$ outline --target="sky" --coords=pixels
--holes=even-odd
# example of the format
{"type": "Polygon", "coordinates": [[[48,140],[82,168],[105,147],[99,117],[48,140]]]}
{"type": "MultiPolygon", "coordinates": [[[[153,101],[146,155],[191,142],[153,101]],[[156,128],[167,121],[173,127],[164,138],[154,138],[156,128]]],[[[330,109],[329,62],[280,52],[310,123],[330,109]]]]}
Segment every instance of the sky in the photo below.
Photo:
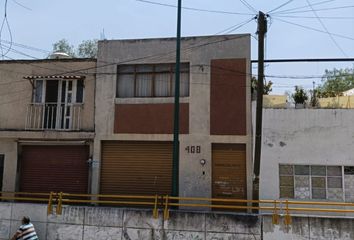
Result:
{"type": "MultiPolygon", "coordinates": [[[[257,22],[253,19],[260,10],[269,14],[265,56],[266,59],[303,58],[354,58],[354,0],[269,0],[265,1],[257,0],[182,0],[182,6],[188,9],[182,9],[182,36],[194,36],[213,35],[221,32],[230,34],[247,33],[252,35],[251,51],[252,59],[257,59],[257,22]],[[233,26],[239,27],[233,31],[223,31],[233,26]]],[[[0,19],[3,24],[0,38],[4,51],[11,38],[9,33],[10,29],[13,43],[12,50],[2,59],[18,59],[45,58],[52,49],[52,44],[61,39],[66,39],[72,44],[76,46],[84,40],[93,39],[125,39],[171,37],[176,37],[176,10],[177,0],[69,0],[8,0],[6,9],[6,0],[0,0],[0,19]],[[27,47],[39,48],[32,51],[27,47]]],[[[314,82],[317,87],[321,82],[321,77],[326,69],[354,67],[354,61],[344,63],[297,63],[267,64],[265,70],[266,80],[274,82],[272,94],[282,94],[287,91],[293,91],[295,85],[299,85],[311,90],[314,82]]],[[[257,75],[257,65],[253,64],[252,71],[257,75]]]]}

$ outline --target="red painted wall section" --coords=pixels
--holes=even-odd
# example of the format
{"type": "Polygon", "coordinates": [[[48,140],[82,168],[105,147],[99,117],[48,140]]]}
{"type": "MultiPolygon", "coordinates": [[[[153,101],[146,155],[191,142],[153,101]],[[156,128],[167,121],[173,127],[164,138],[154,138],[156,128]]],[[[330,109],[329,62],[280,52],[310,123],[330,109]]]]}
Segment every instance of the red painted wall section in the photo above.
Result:
{"type": "MultiPolygon", "coordinates": [[[[164,104],[115,104],[115,114],[114,133],[124,133],[147,134],[172,134],[173,132],[174,104],[170,103],[164,104]]],[[[180,134],[189,134],[189,103],[180,103],[180,134]]]]}
{"type": "Polygon", "coordinates": [[[246,59],[217,59],[211,61],[211,88],[210,111],[210,131],[211,135],[247,135],[246,126],[246,91],[250,90],[246,85],[246,72],[248,72],[246,68],[246,59]]]}

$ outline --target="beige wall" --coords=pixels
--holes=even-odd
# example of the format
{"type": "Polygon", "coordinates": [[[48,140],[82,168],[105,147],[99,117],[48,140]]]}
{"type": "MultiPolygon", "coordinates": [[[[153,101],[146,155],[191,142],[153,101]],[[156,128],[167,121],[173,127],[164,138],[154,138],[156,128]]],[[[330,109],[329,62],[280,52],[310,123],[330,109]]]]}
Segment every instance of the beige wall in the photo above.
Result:
{"type": "Polygon", "coordinates": [[[5,160],[3,184],[3,191],[16,191],[16,172],[19,154],[18,147],[21,142],[32,142],[35,144],[53,144],[57,143],[62,144],[72,144],[79,141],[87,141],[92,142],[94,135],[94,106],[95,72],[96,60],[76,60],[71,59],[67,60],[42,60],[34,61],[30,60],[8,61],[0,61],[0,154],[5,154],[5,160]],[[28,75],[56,75],[79,69],[89,69],[73,73],[70,75],[86,75],[84,93],[84,102],[82,114],[82,131],[75,132],[65,131],[26,131],[25,126],[27,107],[32,102],[32,86],[29,80],[22,78],[28,75]]]}
{"type": "Polygon", "coordinates": [[[0,130],[12,129],[21,130],[25,129],[25,123],[27,111],[27,106],[32,102],[32,86],[29,80],[22,78],[28,75],[55,75],[79,69],[91,69],[72,73],[72,75],[86,75],[84,93],[84,105],[82,115],[82,129],[87,130],[94,131],[94,93],[95,81],[94,68],[96,64],[96,60],[61,60],[50,60],[28,61],[24,60],[20,61],[0,61],[0,130]]]}
{"type": "MultiPolygon", "coordinates": [[[[189,134],[180,136],[180,160],[179,191],[181,196],[188,196],[211,197],[211,143],[245,143],[247,147],[248,194],[250,198],[252,183],[251,129],[250,92],[250,79],[248,74],[247,81],[247,125],[247,136],[210,136],[210,70],[211,59],[245,58],[247,62],[246,72],[250,73],[250,35],[228,35],[230,36],[194,37],[182,39],[181,62],[190,62],[190,97],[181,98],[181,102],[189,102],[189,134]],[[202,150],[200,154],[188,154],[184,148],[189,145],[200,145],[202,150]],[[187,50],[182,50],[197,45],[203,45],[203,47],[198,47],[187,50]],[[201,158],[206,160],[205,167],[200,164],[201,158]]],[[[173,137],[171,134],[113,134],[114,120],[114,103],[142,103],[173,102],[173,98],[141,98],[115,99],[117,64],[107,65],[107,63],[114,63],[125,62],[130,64],[151,63],[175,63],[175,39],[145,39],[143,40],[107,41],[99,41],[98,68],[96,95],[96,114],[95,118],[96,128],[94,155],[94,168],[93,175],[96,180],[92,187],[92,192],[99,193],[99,187],[100,141],[105,140],[134,140],[147,141],[151,140],[172,141],[173,137]],[[140,59],[145,56],[155,56],[142,59],[140,59]],[[134,62],[128,60],[140,58],[134,62]],[[99,74],[108,72],[116,74],[99,74]]]]}
{"type": "Polygon", "coordinates": [[[4,164],[3,185],[3,186],[2,190],[0,188],[0,191],[14,191],[15,190],[16,180],[17,158],[17,142],[12,139],[2,140],[0,138],[0,154],[4,154],[5,158],[4,164]]]}

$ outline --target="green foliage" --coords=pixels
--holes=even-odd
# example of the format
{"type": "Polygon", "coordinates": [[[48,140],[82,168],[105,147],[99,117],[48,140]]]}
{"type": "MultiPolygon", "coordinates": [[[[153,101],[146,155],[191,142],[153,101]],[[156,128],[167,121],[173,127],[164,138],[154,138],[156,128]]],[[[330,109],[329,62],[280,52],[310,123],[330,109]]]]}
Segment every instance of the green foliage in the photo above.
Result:
{"type": "Polygon", "coordinates": [[[97,40],[85,40],[80,44],[78,46],[77,53],[77,57],[78,56],[82,58],[95,58],[97,57],[98,45],[97,40]]]}
{"type": "MultiPolygon", "coordinates": [[[[269,95],[269,94],[272,90],[272,86],[273,82],[271,81],[266,82],[265,80],[263,88],[263,94],[265,95],[269,95]]],[[[251,89],[252,93],[256,91],[257,91],[258,82],[257,78],[253,76],[251,79],[251,89]]]]}
{"type": "Polygon", "coordinates": [[[342,96],[344,91],[354,88],[354,69],[347,68],[345,69],[338,69],[334,68],[333,70],[326,70],[324,75],[322,78],[322,85],[316,88],[316,96],[324,98],[325,97],[331,97],[342,96]]]}
{"type": "Polygon", "coordinates": [[[72,57],[76,57],[75,56],[74,46],[69,44],[69,43],[66,39],[62,39],[53,44],[53,52],[62,52],[67,54],[72,57]]]}
{"type": "Polygon", "coordinates": [[[77,48],[77,49],[72,45],[65,39],[62,39],[53,44],[53,52],[63,52],[69,55],[70,57],[75,58],[77,57],[82,58],[93,58],[97,57],[97,52],[98,48],[97,44],[97,40],[85,40],[80,43],[77,48]]]}
{"type": "Polygon", "coordinates": [[[308,95],[304,89],[300,86],[295,86],[295,92],[291,95],[293,99],[296,104],[304,104],[308,99],[308,95]]]}

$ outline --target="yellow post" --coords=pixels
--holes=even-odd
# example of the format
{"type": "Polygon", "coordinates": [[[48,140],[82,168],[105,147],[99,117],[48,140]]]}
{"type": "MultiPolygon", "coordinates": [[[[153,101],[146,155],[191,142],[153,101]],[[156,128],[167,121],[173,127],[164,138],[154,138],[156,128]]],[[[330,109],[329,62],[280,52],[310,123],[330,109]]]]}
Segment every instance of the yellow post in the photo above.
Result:
{"type": "Polygon", "coordinates": [[[155,200],[153,214],[153,216],[156,220],[158,217],[158,210],[157,206],[158,202],[158,195],[155,195],[155,200]]]}
{"type": "Polygon", "coordinates": [[[274,212],[272,216],[272,223],[276,225],[280,224],[279,223],[279,216],[277,212],[277,202],[278,201],[274,200],[274,212]]]}
{"type": "Polygon", "coordinates": [[[167,195],[164,197],[166,198],[165,202],[164,215],[164,219],[167,220],[169,219],[169,208],[168,210],[169,196],[167,195]]]}
{"type": "Polygon", "coordinates": [[[286,200],[286,212],[284,221],[285,225],[290,225],[292,222],[291,215],[290,217],[289,211],[288,200],[286,200]]]}
{"type": "Polygon", "coordinates": [[[58,203],[56,211],[57,215],[61,215],[62,213],[62,201],[63,193],[61,192],[60,191],[59,196],[58,203]]]}
{"type": "Polygon", "coordinates": [[[47,215],[50,215],[52,212],[52,204],[53,196],[53,192],[50,192],[50,196],[49,197],[47,211],[47,215]]]}

